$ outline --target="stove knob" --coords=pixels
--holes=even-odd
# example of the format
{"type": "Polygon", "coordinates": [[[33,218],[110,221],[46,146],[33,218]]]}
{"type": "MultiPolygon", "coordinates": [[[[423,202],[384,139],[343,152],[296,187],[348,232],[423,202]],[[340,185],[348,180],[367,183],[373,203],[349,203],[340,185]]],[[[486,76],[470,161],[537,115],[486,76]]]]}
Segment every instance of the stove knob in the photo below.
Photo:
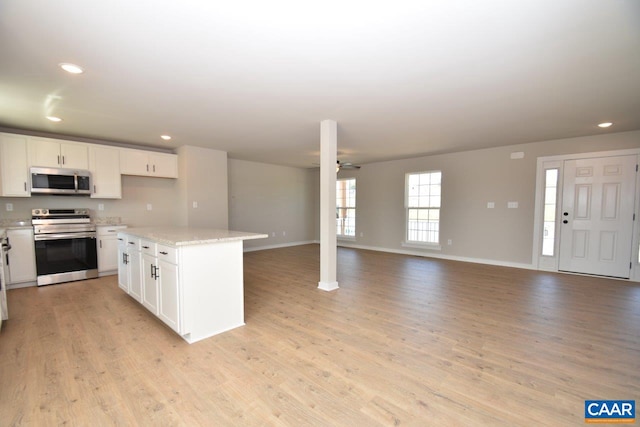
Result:
{"type": "Polygon", "coordinates": [[[48,214],[48,210],[47,209],[43,209],[42,212],[43,216],[44,215],[48,214]]]}
{"type": "Polygon", "coordinates": [[[34,212],[35,215],[39,215],[40,214],[40,210],[39,209],[35,209],[34,212]]]}

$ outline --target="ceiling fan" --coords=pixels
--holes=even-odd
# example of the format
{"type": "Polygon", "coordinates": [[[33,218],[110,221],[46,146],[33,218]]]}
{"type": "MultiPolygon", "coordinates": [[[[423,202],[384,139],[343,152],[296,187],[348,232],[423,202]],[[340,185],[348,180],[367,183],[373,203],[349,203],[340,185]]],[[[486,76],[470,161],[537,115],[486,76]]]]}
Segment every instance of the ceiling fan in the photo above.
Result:
{"type": "Polygon", "coordinates": [[[361,166],[353,164],[354,163],[348,162],[341,162],[337,159],[336,172],[337,172],[341,169],[347,170],[349,169],[356,170],[361,168],[361,166]]]}

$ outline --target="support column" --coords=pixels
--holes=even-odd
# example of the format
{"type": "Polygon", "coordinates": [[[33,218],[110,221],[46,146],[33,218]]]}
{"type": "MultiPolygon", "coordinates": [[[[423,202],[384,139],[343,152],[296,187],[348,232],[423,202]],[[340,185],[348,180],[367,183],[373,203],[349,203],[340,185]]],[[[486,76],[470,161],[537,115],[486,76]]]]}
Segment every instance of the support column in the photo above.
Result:
{"type": "Polygon", "coordinates": [[[320,290],[330,291],[338,289],[337,274],[336,204],[336,175],[337,153],[337,123],[333,120],[322,120],[320,128],[321,134],[320,141],[321,147],[320,154],[320,280],[318,286],[320,290]]]}

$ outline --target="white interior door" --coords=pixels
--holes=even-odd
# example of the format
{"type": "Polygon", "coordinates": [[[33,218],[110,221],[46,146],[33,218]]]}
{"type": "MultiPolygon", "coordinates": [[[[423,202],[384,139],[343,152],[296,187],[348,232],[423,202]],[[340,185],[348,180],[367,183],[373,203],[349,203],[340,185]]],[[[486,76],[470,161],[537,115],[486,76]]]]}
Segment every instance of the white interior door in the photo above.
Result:
{"type": "Polygon", "coordinates": [[[633,218],[635,202],[636,155],[573,160],[564,161],[564,179],[562,199],[559,270],[573,272],[625,278],[630,278],[631,262],[633,218]]]}

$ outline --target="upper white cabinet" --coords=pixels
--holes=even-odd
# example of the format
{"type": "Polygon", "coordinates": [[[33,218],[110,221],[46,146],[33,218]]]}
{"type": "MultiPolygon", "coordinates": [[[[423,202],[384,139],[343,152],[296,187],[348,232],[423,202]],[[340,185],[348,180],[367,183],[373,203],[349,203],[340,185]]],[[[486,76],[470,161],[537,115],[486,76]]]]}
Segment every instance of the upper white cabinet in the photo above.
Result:
{"type": "Polygon", "coordinates": [[[122,191],[120,165],[120,149],[105,146],[89,145],[89,170],[92,175],[92,198],[109,198],[118,199],[122,198],[122,191]]]}
{"type": "Polygon", "coordinates": [[[178,178],[178,168],[177,155],[173,154],[159,153],[133,149],[120,149],[120,166],[122,175],[131,175],[150,176],[170,178],[178,178]]]}
{"type": "Polygon", "coordinates": [[[27,136],[0,133],[0,195],[6,197],[30,197],[27,152],[27,136]]]}
{"type": "Polygon", "coordinates": [[[88,150],[88,145],[83,143],[77,143],[45,138],[38,138],[30,137],[28,143],[28,156],[30,166],[45,167],[56,167],[78,169],[89,169],[88,150]]]}

